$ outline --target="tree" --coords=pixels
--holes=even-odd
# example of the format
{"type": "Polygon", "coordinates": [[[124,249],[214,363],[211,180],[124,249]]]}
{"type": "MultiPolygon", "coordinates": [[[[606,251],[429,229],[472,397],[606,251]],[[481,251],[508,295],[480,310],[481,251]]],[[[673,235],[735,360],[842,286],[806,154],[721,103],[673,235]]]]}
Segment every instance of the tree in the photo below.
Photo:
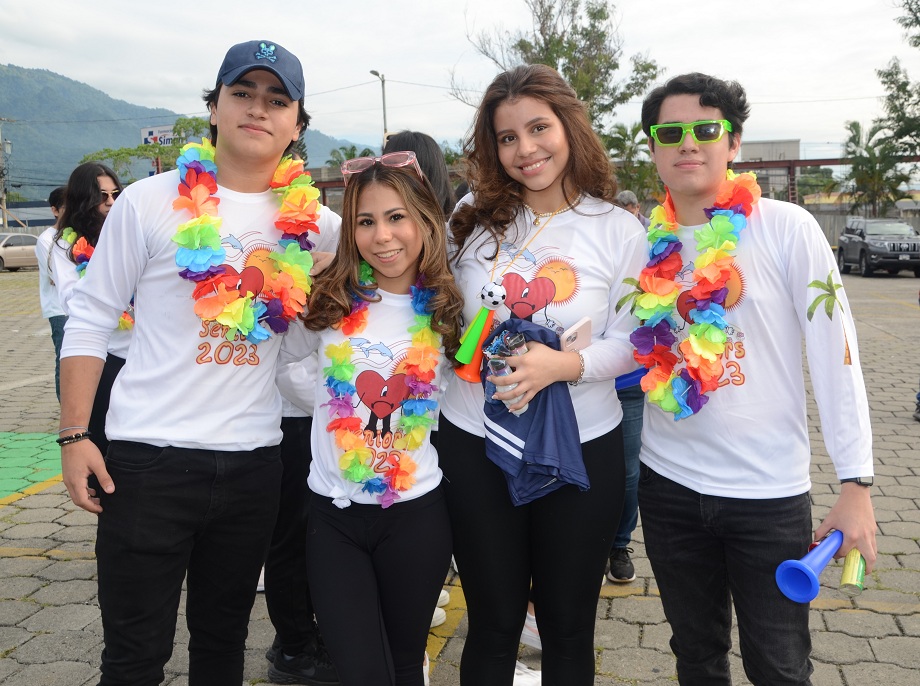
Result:
{"type": "MultiPolygon", "coordinates": [[[[616,6],[605,0],[523,0],[532,14],[533,25],[531,31],[511,33],[497,29],[467,38],[477,51],[504,71],[520,64],[545,64],[559,71],[586,104],[592,124],[600,132],[617,106],[643,94],[649,84],[662,73],[656,62],[641,54],[630,57],[631,71],[622,79],[617,79],[623,57],[622,40],[613,21],[616,6]]],[[[452,94],[463,101],[475,105],[465,94],[469,89],[463,88],[452,75],[452,94]]]]}
{"type": "Polygon", "coordinates": [[[463,144],[462,140],[458,141],[458,147],[454,147],[446,140],[442,142],[440,147],[446,163],[448,167],[452,166],[460,162],[463,156],[462,150],[463,144]]]}
{"type": "Polygon", "coordinates": [[[341,146],[337,149],[333,149],[330,153],[330,157],[326,162],[326,166],[338,169],[345,160],[368,156],[374,156],[374,151],[369,148],[363,148],[359,154],[355,144],[350,146],[341,146]]]}
{"type": "Polygon", "coordinates": [[[813,166],[801,168],[796,177],[796,185],[799,198],[818,193],[831,193],[837,191],[840,185],[838,180],[833,177],[833,170],[827,167],[817,167],[813,166]]]}
{"type": "Polygon", "coordinates": [[[858,121],[849,121],[845,126],[849,134],[844,146],[844,155],[851,159],[850,170],[845,179],[848,183],[848,189],[851,199],[851,212],[864,208],[871,217],[882,216],[899,200],[910,196],[901,189],[910,181],[910,175],[901,170],[896,144],[891,140],[883,124],[876,122],[866,132],[858,121]]]}
{"type": "MultiPolygon", "coordinates": [[[[890,131],[899,151],[903,154],[915,155],[920,154],[920,85],[911,81],[907,72],[901,65],[900,60],[893,58],[885,69],[876,70],[881,82],[887,93],[885,100],[885,117],[881,120],[890,131]]],[[[905,38],[911,47],[920,47],[920,0],[899,0],[898,4],[905,14],[896,20],[905,30],[905,38]]]]}
{"type": "Polygon", "coordinates": [[[618,186],[621,190],[630,190],[634,192],[641,203],[651,198],[658,199],[662,194],[662,186],[655,166],[648,156],[648,140],[645,136],[640,121],[629,126],[619,123],[614,124],[608,133],[601,136],[611,158],[616,166],[616,174],[618,186]]]}
{"type": "Polygon", "coordinates": [[[131,176],[133,164],[141,160],[159,161],[160,169],[164,171],[174,169],[182,147],[191,139],[199,139],[209,134],[209,123],[207,119],[196,117],[178,117],[173,124],[173,140],[168,146],[157,143],[145,144],[132,148],[105,149],[88,154],[82,158],[81,163],[92,161],[107,162],[123,183],[129,183],[136,179],[131,176]]]}

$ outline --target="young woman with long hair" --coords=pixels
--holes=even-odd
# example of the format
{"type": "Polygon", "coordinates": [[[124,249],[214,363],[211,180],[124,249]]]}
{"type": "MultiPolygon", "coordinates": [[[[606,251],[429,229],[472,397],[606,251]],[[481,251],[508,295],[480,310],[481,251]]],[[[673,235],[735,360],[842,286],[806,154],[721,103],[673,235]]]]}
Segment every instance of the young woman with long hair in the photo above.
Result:
{"type": "MultiPolygon", "coordinates": [[[[472,686],[510,686],[531,587],[542,643],[543,685],[576,686],[594,683],[593,632],[598,593],[624,498],[624,464],[620,423],[622,414],[612,380],[635,367],[628,335],[637,324],[628,307],[617,304],[633,290],[623,279],[636,276],[643,265],[644,236],[635,217],[613,204],[616,186],[606,154],[572,88],[549,66],[521,66],[497,76],[485,93],[465,148],[474,192],[461,200],[451,220],[452,268],[465,297],[465,322],[475,322],[481,303],[480,292],[505,295],[494,315],[495,324],[525,320],[547,340],[590,317],[590,344],[578,351],[559,350],[544,343],[529,342],[526,354],[506,358],[514,373],[494,382],[515,388],[486,397],[476,369],[450,381],[442,405],[439,439],[457,563],[468,608],[469,628],[461,664],[461,684],[472,686]],[[576,434],[581,449],[566,450],[540,490],[524,504],[513,505],[507,480],[512,477],[487,455],[487,440],[507,444],[520,439],[519,468],[527,473],[535,448],[514,433],[516,419],[509,414],[487,422],[484,403],[499,399],[518,412],[547,392],[573,407],[578,426],[556,426],[561,433],[576,434]],[[570,478],[574,469],[586,477],[589,487],[570,478]]],[[[549,415],[540,419],[541,425],[560,421],[549,415]]]]}
{"type": "MultiPolygon", "coordinates": [[[[105,165],[93,161],[76,166],[68,179],[63,211],[58,222],[59,228],[55,235],[50,255],[53,277],[64,313],[69,315],[69,301],[74,288],[88,269],[95,247],[100,239],[104,222],[112,206],[123,188],[115,172],[105,165]]],[[[133,326],[133,309],[124,312],[108,342],[108,353],[95,397],[90,420],[87,428],[91,435],[90,439],[104,456],[108,446],[105,430],[105,422],[112,386],[127,357],[133,326]]]]}
{"type": "Polygon", "coordinates": [[[451,554],[450,527],[442,492],[437,453],[428,438],[440,397],[439,386],[458,347],[461,298],[446,261],[444,215],[412,152],[396,152],[379,157],[348,160],[343,167],[347,182],[343,203],[343,223],[337,254],[327,269],[316,278],[301,327],[292,327],[286,338],[279,377],[280,390],[296,404],[310,383],[316,388],[309,483],[312,492],[307,540],[308,577],[319,625],[343,686],[374,684],[420,685],[431,612],[439,595],[451,554]],[[314,379],[300,360],[319,350],[319,372],[314,379]]]}

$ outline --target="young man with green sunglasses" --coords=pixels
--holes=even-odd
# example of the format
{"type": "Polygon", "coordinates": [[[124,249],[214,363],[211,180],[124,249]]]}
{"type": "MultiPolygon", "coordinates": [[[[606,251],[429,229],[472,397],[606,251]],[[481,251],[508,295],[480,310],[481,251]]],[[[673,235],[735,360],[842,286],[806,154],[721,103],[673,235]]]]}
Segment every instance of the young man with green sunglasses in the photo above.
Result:
{"type": "Polygon", "coordinates": [[[678,76],[651,92],[643,104],[642,121],[657,170],[668,190],[665,206],[651,212],[650,260],[639,281],[643,292],[635,312],[643,323],[632,335],[638,359],[650,369],[642,384],[650,404],[643,425],[639,498],[646,547],[672,633],[680,684],[731,685],[728,657],[733,604],[737,617],[744,670],[752,684],[811,684],[809,608],[784,596],[775,583],[775,570],[783,560],[803,557],[810,543],[834,528],[845,533],[838,557],[857,547],[871,570],[876,558],[875,523],[870,496],[873,466],[868,407],[852,318],[831,249],[815,219],[801,207],[761,197],[753,177],[728,171],[740,149],[742,128],[750,110],[742,86],[697,73],[678,76]],[[810,454],[801,343],[803,338],[827,449],[841,482],[837,501],[813,533],[810,507],[810,454]]]}

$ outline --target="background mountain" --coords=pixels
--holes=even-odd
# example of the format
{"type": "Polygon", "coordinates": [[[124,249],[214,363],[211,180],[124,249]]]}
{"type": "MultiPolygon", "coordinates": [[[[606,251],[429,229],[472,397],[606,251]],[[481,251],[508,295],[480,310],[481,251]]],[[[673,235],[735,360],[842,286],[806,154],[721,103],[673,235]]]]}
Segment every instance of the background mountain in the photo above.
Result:
{"type": "MultiPolygon", "coordinates": [[[[147,108],[112,98],[100,90],[47,70],[22,68],[14,65],[0,65],[0,118],[16,120],[12,122],[2,122],[2,137],[12,142],[12,153],[8,159],[11,189],[31,199],[45,199],[52,188],[65,184],[70,173],[84,155],[106,148],[135,147],[141,143],[140,132],[143,127],[171,125],[179,115],[163,108],[147,108]]],[[[359,150],[366,145],[332,137],[308,128],[305,138],[310,168],[323,166],[333,149],[343,146],[357,145],[359,150]]],[[[139,178],[147,173],[145,165],[141,164],[134,171],[139,178]]]]}

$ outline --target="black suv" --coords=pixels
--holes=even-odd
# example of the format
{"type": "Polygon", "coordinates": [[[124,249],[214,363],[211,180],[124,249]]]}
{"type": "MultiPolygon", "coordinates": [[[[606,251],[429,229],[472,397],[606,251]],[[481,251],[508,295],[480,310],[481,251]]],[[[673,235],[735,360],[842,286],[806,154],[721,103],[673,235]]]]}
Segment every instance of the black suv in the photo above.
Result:
{"type": "Polygon", "coordinates": [[[920,238],[909,224],[893,219],[869,219],[861,217],[847,217],[845,232],[838,239],[837,259],[839,271],[844,274],[849,273],[853,264],[858,266],[863,277],[870,277],[877,269],[884,269],[893,275],[904,269],[911,269],[916,277],[920,277],[920,238]]]}

